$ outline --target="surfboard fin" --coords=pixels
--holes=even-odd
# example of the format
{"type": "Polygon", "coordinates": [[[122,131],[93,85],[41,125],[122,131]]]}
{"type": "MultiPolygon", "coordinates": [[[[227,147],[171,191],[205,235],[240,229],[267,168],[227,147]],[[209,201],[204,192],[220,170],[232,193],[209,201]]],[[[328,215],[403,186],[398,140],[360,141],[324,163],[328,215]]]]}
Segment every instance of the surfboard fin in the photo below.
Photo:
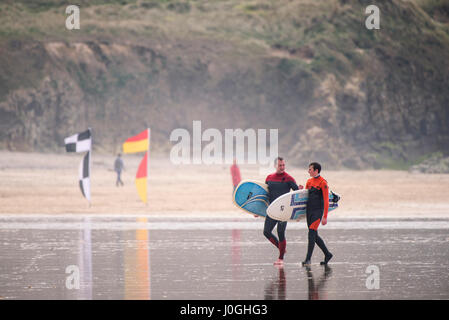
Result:
{"type": "Polygon", "coordinates": [[[332,202],[337,203],[341,198],[341,197],[332,191],[331,192],[331,193],[333,197],[332,202]]]}

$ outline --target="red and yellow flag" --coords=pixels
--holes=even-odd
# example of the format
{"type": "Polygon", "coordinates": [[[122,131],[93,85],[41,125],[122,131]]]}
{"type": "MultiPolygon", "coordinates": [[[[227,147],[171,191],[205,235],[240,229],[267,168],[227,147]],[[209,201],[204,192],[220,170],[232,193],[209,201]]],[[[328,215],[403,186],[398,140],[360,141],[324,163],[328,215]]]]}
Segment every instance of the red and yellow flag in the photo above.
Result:
{"type": "Polygon", "coordinates": [[[137,171],[135,183],[139,196],[144,203],[147,203],[147,166],[148,152],[146,152],[143,159],[141,161],[137,171]]]}
{"type": "Polygon", "coordinates": [[[144,158],[141,160],[136,176],[135,184],[138,192],[139,196],[144,203],[147,203],[147,185],[148,163],[149,144],[150,134],[150,129],[146,129],[138,134],[126,140],[123,144],[123,153],[130,153],[145,152],[144,158]]]}
{"type": "Polygon", "coordinates": [[[144,152],[148,150],[149,146],[149,129],[146,129],[140,133],[126,140],[123,144],[123,152],[126,153],[131,153],[144,152]]]}

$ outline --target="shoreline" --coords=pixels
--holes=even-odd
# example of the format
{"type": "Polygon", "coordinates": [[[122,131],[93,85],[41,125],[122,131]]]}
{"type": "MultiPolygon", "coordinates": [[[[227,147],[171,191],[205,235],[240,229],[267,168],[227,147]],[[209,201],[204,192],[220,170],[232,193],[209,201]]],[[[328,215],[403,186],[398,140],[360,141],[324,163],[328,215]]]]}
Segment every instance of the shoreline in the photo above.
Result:
{"type": "MultiPolygon", "coordinates": [[[[0,216],[15,215],[38,215],[47,214],[52,216],[77,215],[102,215],[131,216],[135,215],[172,217],[227,218],[253,217],[234,206],[232,199],[232,182],[229,165],[173,165],[168,158],[154,157],[150,159],[150,167],[148,181],[149,198],[147,206],[140,202],[134,182],[136,172],[141,156],[123,156],[125,171],[121,174],[125,187],[115,187],[116,174],[112,169],[115,156],[97,155],[93,162],[91,177],[92,200],[90,207],[81,194],[78,183],[78,167],[83,154],[66,154],[20,153],[0,151],[0,216]]],[[[434,217],[439,218],[449,217],[449,203],[447,193],[449,189],[449,174],[426,174],[387,170],[350,171],[328,171],[324,168],[322,172],[331,189],[342,197],[338,209],[329,214],[329,219],[350,218],[379,218],[383,217],[406,218],[434,217]]],[[[266,173],[255,165],[240,165],[242,179],[265,181],[266,173]]],[[[306,169],[297,167],[287,161],[286,171],[295,178],[298,184],[305,185],[308,175],[306,169]]]]}

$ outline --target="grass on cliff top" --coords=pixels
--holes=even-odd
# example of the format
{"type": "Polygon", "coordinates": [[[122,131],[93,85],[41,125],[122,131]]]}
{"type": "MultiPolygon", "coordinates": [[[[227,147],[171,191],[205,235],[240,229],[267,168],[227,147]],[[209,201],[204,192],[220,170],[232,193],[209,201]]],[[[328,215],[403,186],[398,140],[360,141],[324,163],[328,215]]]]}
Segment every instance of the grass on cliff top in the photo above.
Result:
{"type": "MultiPolygon", "coordinates": [[[[364,10],[369,1],[339,0],[213,0],[77,0],[81,13],[81,30],[69,32],[65,27],[66,14],[64,9],[74,1],[66,0],[5,0],[0,5],[0,18],[3,24],[0,33],[1,37],[16,36],[68,40],[80,37],[111,37],[125,36],[135,38],[140,35],[149,36],[158,31],[168,37],[198,36],[199,35],[260,41],[270,46],[275,45],[279,48],[288,47],[293,49],[310,41],[328,40],[325,34],[346,36],[360,33],[364,27],[365,14],[364,10]]],[[[413,0],[432,16],[437,14],[449,16],[449,4],[444,0],[413,0]]],[[[382,22],[392,14],[390,7],[406,7],[408,3],[399,1],[392,6],[391,2],[379,4],[382,16],[382,22]]],[[[402,25],[401,21],[396,21],[395,26],[402,25]]]]}
{"type": "MultiPolygon", "coordinates": [[[[69,31],[65,26],[66,15],[65,10],[70,1],[45,0],[16,1],[8,0],[0,4],[0,18],[2,25],[0,32],[0,40],[21,39],[29,39],[41,41],[64,41],[107,40],[120,42],[167,41],[174,43],[204,43],[213,41],[227,44],[239,56],[262,55],[269,58],[273,56],[295,61],[310,71],[319,72],[323,71],[346,75],[351,69],[351,59],[359,58],[350,37],[357,37],[357,33],[363,19],[361,7],[353,8],[336,0],[301,0],[297,1],[281,0],[226,0],[204,1],[140,0],[91,1],[79,0],[81,29],[69,31]]],[[[209,49],[214,46],[206,45],[209,49]]]]}
{"type": "MultiPolygon", "coordinates": [[[[406,61],[418,57],[432,69],[433,55],[438,55],[439,40],[449,43],[449,36],[444,26],[435,25],[427,20],[408,2],[388,2],[379,4],[381,11],[381,31],[368,31],[364,25],[366,16],[364,10],[369,1],[342,0],[206,0],[188,1],[182,0],[79,0],[81,30],[67,30],[65,26],[66,15],[65,8],[73,1],[65,0],[8,0],[0,3],[0,18],[2,25],[0,32],[0,40],[23,39],[72,42],[91,40],[143,43],[150,41],[175,44],[173,50],[182,55],[182,44],[217,54],[231,62],[240,57],[255,58],[282,58],[284,62],[280,67],[299,66],[306,71],[318,74],[334,73],[341,81],[345,79],[369,60],[369,56],[376,50],[388,56],[402,56],[406,61]],[[227,46],[228,51],[225,55],[215,43],[227,46]],[[415,41],[418,34],[425,43],[415,41]]],[[[428,12],[435,13],[447,8],[443,0],[413,0],[428,12]]]]}

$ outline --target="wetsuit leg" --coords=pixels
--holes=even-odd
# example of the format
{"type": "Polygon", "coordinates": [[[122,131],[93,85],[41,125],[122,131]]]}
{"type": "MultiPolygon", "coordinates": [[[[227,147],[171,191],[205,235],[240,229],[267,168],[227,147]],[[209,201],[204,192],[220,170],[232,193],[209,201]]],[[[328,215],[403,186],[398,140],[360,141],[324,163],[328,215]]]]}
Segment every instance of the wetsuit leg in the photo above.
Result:
{"type": "Polygon", "coordinates": [[[279,236],[279,241],[284,241],[285,239],[285,233],[287,225],[287,224],[286,220],[285,222],[278,222],[277,228],[278,238],[279,236]]]}
{"type": "Polygon", "coordinates": [[[279,248],[279,242],[272,232],[275,226],[278,221],[273,219],[268,216],[266,216],[263,233],[266,238],[274,245],[279,248]]]}
{"type": "Polygon", "coordinates": [[[316,240],[317,235],[317,231],[312,229],[309,229],[308,238],[308,249],[306,259],[306,261],[310,261],[312,256],[316,240]]]}
{"type": "Polygon", "coordinates": [[[317,240],[318,235],[317,230],[319,226],[322,217],[323,211],[318,209],[319,210],[313,210],[307,211],[307,222],[309,230],[308,237],[308,249],[306,259],[306,261],[310,261],[312,256],[315,244],[317,240]]]}
{"type": "Polygon", "coordinates": [[[330,253],[327,248],[322,238],[317,234],[316,237],[316,243],[321,250],[322,250],[326,257],[327,257],[331,254],[330,253]]]}
{"type": "Polygon", "coordinates": [[[277,229],[279,240],[279,249],[280,253],[279,255],[279,259],[283,259],[284,257],[285,252],[286,248],[286,242],[285,233],[287,225],[287,222],[278,222],[277,229]]]}

